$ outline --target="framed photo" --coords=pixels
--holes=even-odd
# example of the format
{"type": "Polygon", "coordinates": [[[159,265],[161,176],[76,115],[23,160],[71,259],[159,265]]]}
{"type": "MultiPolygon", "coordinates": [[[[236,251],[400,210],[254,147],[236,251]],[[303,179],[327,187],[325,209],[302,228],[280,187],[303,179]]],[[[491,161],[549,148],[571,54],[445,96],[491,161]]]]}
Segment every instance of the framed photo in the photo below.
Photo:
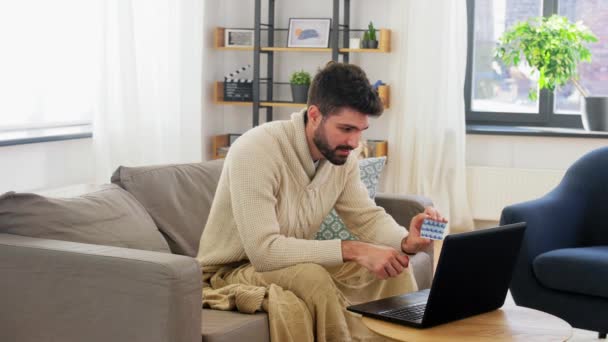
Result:
{"type": "Polygon", "coordinates": [[[228,134],[229,140],[229,146],[230,146],[243,134],[236,134],[230,133],[232,134],[228,134]]]}
{"type": "Polygon", "coordinates": [[[329,47],[329,43],[331,23],[331,19],[327,18],[290,18],[289,23],[287,47],[321,48],[325,48],[329,47]]]}
{"type": "Polygon", "coordinates": [[[225,47],[252,47],[254,44],[254,30],[234,29],[225,29],[225,47]]]}

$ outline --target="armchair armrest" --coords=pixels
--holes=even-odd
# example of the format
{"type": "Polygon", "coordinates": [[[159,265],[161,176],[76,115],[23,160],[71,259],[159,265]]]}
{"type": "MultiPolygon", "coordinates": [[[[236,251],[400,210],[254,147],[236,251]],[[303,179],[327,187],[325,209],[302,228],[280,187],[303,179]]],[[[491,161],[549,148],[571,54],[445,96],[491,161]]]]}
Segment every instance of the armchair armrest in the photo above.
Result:
{"type": "Polygon", "coordinates": [[[558,190],[538,199],[509,206],[503,209],[500,220],[501,224],[506,224],[520,222],[526,222],[527,226],[521,250],[526,252],[527,262],[531,263],[536,256],[545,252],[556,249],[582,246],[584,236],[583,232],[587,202],[584,198],[579,198],[574,194],[567,196],[562,195],[558,190]]]}
{"type": "Polygon", "coordinates": [[[199,266],[195,259],[177,255],[123,248],[26,237],[0,233],[0,304],[0,341],[161,341],[182,342],[201,341],[201,310],[202,282],[199,266]]]}
{"type": "Polygon", "coordinates": [[[536,277],[533,268],[533,261],[539,255],[551,250],[580,246],[584,237],[582,233],[585,217],[584,217],[586,201],[575,194],[568,196],[561,195],[560,191],[554,191],[541,198],[509,206],[503,209],[500,221],[501,225],[519,222],[526,222],[527,224],[519,254],[513,274],[510,289],[516,304],[532,307],[541,308],[543,303],[555,300],[550,293],[545,290],[536,277]]]}
{"type": "MultiPolygon", "coordinates": [[[[397,223],[408,228],[412,218],[419,213],[423,212],[425,207],[432,205],[432,201],[428,198],[423,196],[395,194],[377,193],[375,200],[377,205],[383,207],[387,213],[391,215],[397,223]]],[[[410,259],[410,263],[413,267],[416,279],[419,289],[430,288],[433,276],[434,252],[434,244],[431,245],[420,253],[418,253],[410,259]]]]}

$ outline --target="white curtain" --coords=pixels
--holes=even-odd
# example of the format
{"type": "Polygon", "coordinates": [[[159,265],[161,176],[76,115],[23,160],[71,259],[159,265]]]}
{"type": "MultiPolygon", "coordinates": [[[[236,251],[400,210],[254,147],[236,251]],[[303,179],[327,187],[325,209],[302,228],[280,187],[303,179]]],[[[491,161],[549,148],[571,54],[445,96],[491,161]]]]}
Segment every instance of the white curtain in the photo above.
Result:
{"type": "Polygon", "coordinates": [[[203,2],[199,0],[104,0],[102,4],[102,42],[99,99],[94,118],[94,139],[96,158],[96,182],[107,182],[118,165],[138,166],[143,165],[200,161],[202,157],[201,125],[202,99],[203,2]]]}
{"type": "Polygon", "coordinates": [[[435,205],[450,222],[451,231],[461,231],[473,229],[473,221],[466,190],[465,147],[466,136],[463,92],[465,75],[467,40],[466,0],[446,0],[416,1],[397,1],[397,10],[394,19],[396,35],[395,59],[392,68],[399,76],[394,87],[394,108],[390,114],[390,131],[389,135],[390,157],[386,181],[386,191],[392,192],[421,194],[430,197],[435,205]]]}
{"type": "Polygon", "coordinates": [[[65,126],[91,123],[96,86],[98,59],[99,0],[21,0],[17,1],[0,1],[0,130],[17,130],[33,128],[65,126]]]}

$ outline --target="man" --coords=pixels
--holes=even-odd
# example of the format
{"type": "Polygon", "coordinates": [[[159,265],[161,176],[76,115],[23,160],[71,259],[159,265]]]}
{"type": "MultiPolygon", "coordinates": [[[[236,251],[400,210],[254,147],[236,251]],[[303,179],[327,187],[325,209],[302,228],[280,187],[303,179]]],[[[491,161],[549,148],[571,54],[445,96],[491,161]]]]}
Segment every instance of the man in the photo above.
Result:
{"type": "Polygon", "coordinates": [[[420,237],[420,227],[424,218],[444,220],[432,207],[412,219],[409,233],[372,201],[360,179],[357,158],[352,152],[358,145],[362,132],[368,128],[368,116],[380,116],[384,107],[361,69],[351,64],[330,63],[316,75],[311,86],[307,109],[293,115],[290,121],[274,121],[252,129],[238,139],[228,153],[206,227],[201,238],[198,258],[206,278],[214,289],[236,284],[267,287],[268,301],[263,309],[269,312],[271,336],[278,340],[295,340],[342,341],[374,338],[373,334],[363,327],[359,317],[345,310],[347,305],[416,290],[415,280],[408,268],[408,254],[413,254],[430,244],[430,240],[420,237]],[[313,240],[321,222],[333,207],[359,241],[313,240]],[[293,305],[280,305],[289,301],[293,305]]]}

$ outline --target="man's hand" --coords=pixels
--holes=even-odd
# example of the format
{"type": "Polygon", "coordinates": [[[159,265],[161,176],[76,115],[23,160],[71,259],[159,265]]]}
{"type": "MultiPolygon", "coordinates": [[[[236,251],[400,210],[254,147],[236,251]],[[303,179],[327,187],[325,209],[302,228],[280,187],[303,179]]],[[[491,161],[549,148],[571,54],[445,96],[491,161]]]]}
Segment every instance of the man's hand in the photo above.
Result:
{"type": "Polygon", "coordinates": [[[447,221],[434,207],[426,207],[423,213],[421,213],[413,217],[410,223],[408,236],[403,239],[401,243],[401,247],[404,252],[410,254],[414,254],[430,245],[433,240],[421,237],[421,228],[423,221],[427,218],[438,221],[447,223],[447,221]]]}
{"type": "Polygon", "coordinates": [[[389,277],[394,277],[402,273],[404,269],[408,267],[409,262],[409,258],[393,248],[384,246],[380,246],[358,241],[345,241],[342,241],[342,252],[344,261],[354,261],[367,269],[380,279],[386,279],[389,277]]]}

